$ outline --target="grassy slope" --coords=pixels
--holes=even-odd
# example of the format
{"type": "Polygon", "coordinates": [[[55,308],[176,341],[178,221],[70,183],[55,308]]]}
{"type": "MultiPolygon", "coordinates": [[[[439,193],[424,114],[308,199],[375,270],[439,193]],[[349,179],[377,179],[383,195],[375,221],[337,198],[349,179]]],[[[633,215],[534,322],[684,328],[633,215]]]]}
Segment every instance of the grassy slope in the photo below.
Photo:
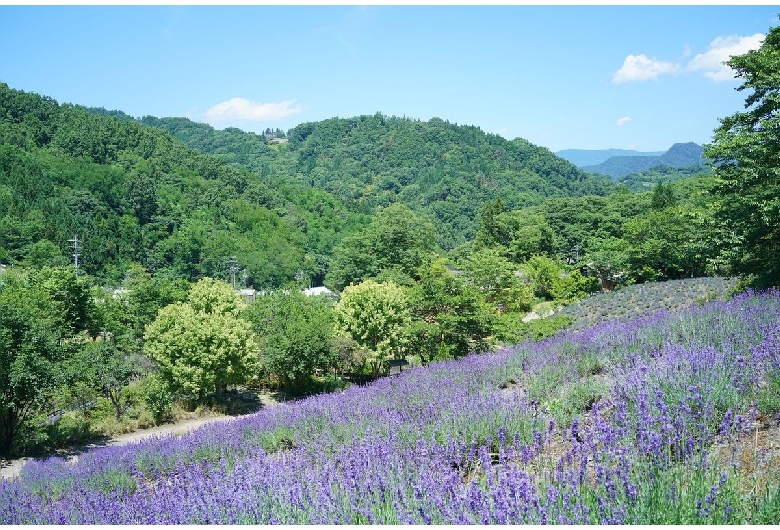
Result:
{"type": "Polygon", "coordinates": [[[564,308],[560,313],[571,317],[573,321],[569,329],[574,331],[586,329],[602,322],[615,321],[625,322],[630,319],[662,310],[677,311],[695,304],[717,299],[724,299],[737,281],[719,277],[709,277],[707,278],[695,278],[631,285],[606,293],[598,294],[564,308]]]}

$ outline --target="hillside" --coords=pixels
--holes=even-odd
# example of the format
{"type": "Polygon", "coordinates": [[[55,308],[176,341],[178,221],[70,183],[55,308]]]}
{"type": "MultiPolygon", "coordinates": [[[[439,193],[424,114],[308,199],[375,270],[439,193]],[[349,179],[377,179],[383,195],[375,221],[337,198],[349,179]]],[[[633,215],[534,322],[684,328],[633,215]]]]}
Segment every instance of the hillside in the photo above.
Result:
{"type": "Polygon", "coordinates": [[[634,192],[648,191],[653,189],[659,182],[668,183],[691,179],[704,176],[711,176],[713,172],[711,167],[707,165],[703,166],[698,165],[694,166],[681,167],[665,166],[658,166],[646,170],[617,177],[615,181],[620,184],[625,185],[630,190],[634,192]]]}
{"type": "Polygon", "coordinates": [[[612,157],[599,164],[588,166],[583,166],[582,170],[597,174],[608,175],[614,179],[626,175],[643,171],[652,168],[662,166],[680,167],[701,166],[707,162],[702,158],[703,148],[697,144],[691,142],[675,144],[667,151],[659,156],[618,156],[612,157]]]}
{"type": "Polygon", "coordinates": [[[780,461],[777,414],[780,409],[780,381],[777,328],[780,301],[775,293],[742,295],[727,302],[720,301],[673,315],[656,315],[624,323],[606,323],[579,333],[566,332],[539,343],[528,342],[487,354],[432,364],[337,393],[316,396],[178,436],[148,439],[133,445],[91,450],[72,463],[60,458],[29,462],[14,481],[0,480],[0,524],[482,524],[776,524],[780,495],[777,472],[780,461]]]}
{"type": "Polygon", "coordinates": [[[174,139],[168,132],[145,126],[119,112],[97,112],[0,85],[0,262],[8,264],[61,265],[70,262],[69,240],[79,236],[81,270],[109,282],[119,282],[133,262],[163,276],[191,280],[204,276],[228,278],[229,259],[235,256],[241,269],[246,268],[248,285],[257,287],[280,285],[293,279],[299,271],[316,282],[324,276],[330,252],[344,234],[366,225],[367,217],[350,211],[328,193],[282,179],[259,175],[195,150],[174,139]]]}
{"type": "Polygon", "coordinates": [[[603,177],[586,174],[548,150],[521,139],[509,141],[499,136],[485,133],[476,127],[458,125],[436,118],[426,121],[376,115],[348,118],[337,118],[302,124],[287,131],[288,143],[269,147],[254,133],[241,133],[236,129],[217,131],[208,126],[180,118],[143,118],[140,123],[165,129],[189,146],[217,156],[224,160],[260,173],[293,180],[299,184],[326,191],[339,199],[347,207],[368,213],[397,201],[434,219],[437,226],[437,242],[443,249],[450,249],[473,238],[483,205],[499,197],[511,209],[541,203],[546,197],[564,197],[608,194],[614,187],[603,177]]]}
{"type": "Polygon", "coordinates": [[[563,158],[582,169],[583,167],[600,164],[612,157],[623,156],[661,156],[665,151],[643,152],[634,150],[618,149],[612,148],[610,149],[597,150],[575,149],[568,149],[555,152],[556,156],[563,158]]]}
{"type": "Polygon", "coordinates": [[[737,280],[718,277],[703,277],[630,285],[602,294],[598,294],[577,302],[562,309],[561,314],[571,317],[573,321],[568,328],[573,331],[583,330],[610,321],[624,322],[659,311],[677,312],[685,308],[717,299],[727,299],[737,280]]]}

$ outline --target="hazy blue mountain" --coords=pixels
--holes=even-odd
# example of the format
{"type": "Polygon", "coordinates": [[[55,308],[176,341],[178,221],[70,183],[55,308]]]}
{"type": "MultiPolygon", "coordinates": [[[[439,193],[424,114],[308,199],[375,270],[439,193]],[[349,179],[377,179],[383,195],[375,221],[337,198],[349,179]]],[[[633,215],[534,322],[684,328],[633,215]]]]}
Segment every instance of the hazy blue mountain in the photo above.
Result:
{"type": "Polygon", "coordinates": [[[565,159],[579,167],[596,165],[616,156],[659,156],[664,154],[664,151],[650,152],[642,152],[633,150],[617,149],[612,149],[596,150],[574,149],[568,149],[559,151],[554,154],[565,159]]]}
{"type": "Polygon", "coordinates": [[[692,142],[675,144],[667,151],[659,156],[614,156],[599,164],[581,167],[582,170],[592,173],[607,175],[615,179],[622,176],[643,171],[660,166],[683,167],[702,165],[706,162],[702,157],[703,147],[692,142]]]}

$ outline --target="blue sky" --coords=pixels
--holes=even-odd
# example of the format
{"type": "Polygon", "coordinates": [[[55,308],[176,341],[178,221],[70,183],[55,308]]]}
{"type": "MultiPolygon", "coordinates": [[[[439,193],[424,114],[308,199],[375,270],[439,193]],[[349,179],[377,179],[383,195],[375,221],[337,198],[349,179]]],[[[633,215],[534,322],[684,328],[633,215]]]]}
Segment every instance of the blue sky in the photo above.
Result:
{"type": "Polygon", "coordinates": [[[757,47],[769,28],[777,25],[780,7],[768,5],[738,6],[571,6],[349,6],[27,6],[0,6],[0,80],[12,88],[49,96],[60,102],[122,110],[133,116],[183,116],[221,128],[232,126],[259,132],[268,127],[286,130],[302,122],[377,113],[427,120],[437,117],[511,138],[520,137],[555,151],[568,148],[591,149],[619,148],[661,152],[677,142],[709,142],[719,119],[743,108],[745,94],[737,92],[738,81],[720,63],[729,55],[757,47]]]}

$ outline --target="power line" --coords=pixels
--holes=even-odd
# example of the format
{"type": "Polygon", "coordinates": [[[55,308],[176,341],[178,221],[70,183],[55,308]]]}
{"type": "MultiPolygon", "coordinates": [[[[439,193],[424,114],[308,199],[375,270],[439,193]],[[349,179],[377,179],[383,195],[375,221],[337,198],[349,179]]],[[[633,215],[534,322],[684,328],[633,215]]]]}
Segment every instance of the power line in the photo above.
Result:
{"type": "Polygon", "coordinates": [[[235,289],[236,283],[236,273],[238,270],[238,262],[236,257],[232,256],[228,261],[230,268],[229,268],[231,276],[231,281],[233,289],[235,289]]]}
{"type": "Polygon", "coordinates": [[[70,248],[74,251],[73,255],[74,261],[74,267],[75,275],[78,276],[78,270],[79,248],[79,240],[76,234],[73,239],[68,240],[71,244],[70,248]]]}

